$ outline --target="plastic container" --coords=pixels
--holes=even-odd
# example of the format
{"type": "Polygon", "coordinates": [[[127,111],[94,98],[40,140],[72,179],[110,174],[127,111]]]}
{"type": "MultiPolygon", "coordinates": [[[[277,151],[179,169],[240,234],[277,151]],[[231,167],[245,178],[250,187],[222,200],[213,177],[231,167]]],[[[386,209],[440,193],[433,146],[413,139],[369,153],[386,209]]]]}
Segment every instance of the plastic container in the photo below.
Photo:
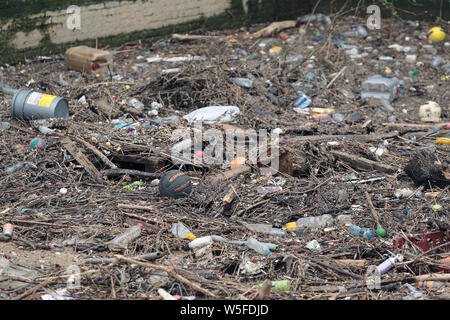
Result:
{"type": "Polygon", "coordinates": [[[379,265],[376,268],[380,274],[384,274],[386,273],[395,266],[396,262],[400,262],[403,261],[404,257],[400,254],[397,255],[389,258],[379,265]]]}
{"type": "Polygon", "coordinates": [[[65,59],[67,67],[74,70],[81,72],[92,73],[106,73],[112,66],[113,59],[112,55],[109,51],[101,50],[84,46],[79,46],[77,47],[69,48],[65,53],[65,59]]]}
{"type": "Polygon", "coordinates": [[[371,98],[374,98],[391,102],[398,96],[399,82],[398,78],[385,78],[380,75],[376,75],[366,80],[362,84],[361,97],[363,100],[371,98]]]}
{"type": "Polygon", "coordinates": [[[333,217],[329,214],[325,214],[325,215],[314,217],[307,217],[298,219],[296,222],[293,222],[286,224],[286,228],[290,231],[295,231],[307,229],[320,229],[325,228],[332,225],[334,221],[333,217]]]}
{"type": "Polygon", "coordinates": [[[263,255],[270,255],[271,252],[269,248],[266,244],[262,243],[257,240],[253,238],[249,238],[245,243],[246,246],[263,255]]]}
{"type": "Polygon", "coordinates": [[[173,235],[179,238],[184,239],[194,240],[196,239],[196,235],[195,237],[181,222],[176,223],[172,224],[171,231],[173,235]]]}
{"type": "Polygon", "coordinates": [[[140,236],[143,228],[143,224],[139,224],[129,228],[123,233],[107,243],[109,249],[113,251],[118,250],[126,249],[129,243],[133,242],[136,239],[140,236]]]}
{"type": "Polygon", "coordinates": [[[352,224],[348,229],[349,233],[355,236],[358,236],[369,239],[374,237],[374,236],[373,232],[366,228],[362,228],[356,225],[352,224]]]}
{"type": "Polygon", "coordinates": [[[426,122],[439,122],[441,119],[441,114],[442,110],[440,106],[436,102],[432,101],[427,101],[426,103],[420,106],[419,110],[419,114],[421,121],[426,122]]]}
{"type": "Polygon", "coordinates": [[[45,119],[52,118],[69,118],[69,108],[68,101],[63,98],[51,95],[40,93],[25,89],[18,89],[15,93],[12,99],[11,106],[11,114],[13,118],[19,118],[25,120],[45,119]]]}

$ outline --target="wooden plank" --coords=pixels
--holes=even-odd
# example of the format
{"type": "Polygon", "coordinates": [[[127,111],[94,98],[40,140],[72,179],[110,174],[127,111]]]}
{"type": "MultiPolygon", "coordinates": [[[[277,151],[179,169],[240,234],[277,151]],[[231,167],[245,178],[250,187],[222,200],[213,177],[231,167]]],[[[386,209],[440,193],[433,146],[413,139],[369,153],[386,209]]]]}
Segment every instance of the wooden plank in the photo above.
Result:
{"type": "Polygon", "coordinates": [[[61,140],[61,143],[66,149],[75,159],[78,163],[84,167],[84,168],[89,174],[96,182],[101,183],[103,182],[102,177],[100,173],[96,168],[83,153],[74,146],[72,141],[67,137],[66,137],[61,140]]]}

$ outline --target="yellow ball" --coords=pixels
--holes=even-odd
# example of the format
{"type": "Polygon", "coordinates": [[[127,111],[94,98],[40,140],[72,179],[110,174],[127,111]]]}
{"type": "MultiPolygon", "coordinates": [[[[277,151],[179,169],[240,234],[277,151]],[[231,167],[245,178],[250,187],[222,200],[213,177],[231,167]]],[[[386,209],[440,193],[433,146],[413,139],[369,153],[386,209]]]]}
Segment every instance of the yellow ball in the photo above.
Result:
{"type": "Polygon", "coordinates": [[[444,32],[443,28],[439,27],[434,27],[430,29],[427,34],[429,40],[435,42],[440,42],[444,40],[446,36],[445,32],[444,32]]]}

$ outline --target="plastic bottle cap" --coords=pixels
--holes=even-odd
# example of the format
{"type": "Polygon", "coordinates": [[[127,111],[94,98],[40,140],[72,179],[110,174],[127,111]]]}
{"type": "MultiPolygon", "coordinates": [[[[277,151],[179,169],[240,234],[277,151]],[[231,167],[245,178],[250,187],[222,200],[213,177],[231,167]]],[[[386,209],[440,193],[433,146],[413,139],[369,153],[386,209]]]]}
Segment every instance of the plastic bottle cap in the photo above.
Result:
{"type": "Polygon", "coordinates": [[[143,224],[139,223],[138,225],[142,230],[143,228],[143,224]]]}

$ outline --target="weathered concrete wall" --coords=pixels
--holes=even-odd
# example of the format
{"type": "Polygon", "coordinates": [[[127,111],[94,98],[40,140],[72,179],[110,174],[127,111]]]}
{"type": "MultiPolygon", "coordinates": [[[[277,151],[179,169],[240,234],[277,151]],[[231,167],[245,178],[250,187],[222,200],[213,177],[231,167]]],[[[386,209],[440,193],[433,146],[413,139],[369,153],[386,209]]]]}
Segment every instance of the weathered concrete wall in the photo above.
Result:
{"type": "MultiPolygon", "coordinates": [[[[204,17],[210,17],[222,13],[230,7],[230,2],[218,0],[156,0],[146,1],[140,0],[138,1],[116,1],[80,6],[79,17],[77,11],[70,11],[66,9],[46,12],[29,16],[30,20],[41,21],[49,27],[36,29],[28,33],[20,31],[16,33],[9,43],[17,49],[23,49],[37,46],[47,34],[53,44],[59,44],[74,41],[99,38],[148,29],[155,29],[174,24],[178,24],[204,17]],[[73,25],[77,26],[71,29],[73,25]]],[[[3,27],[8,29],[8,24],[3,27]]]]}
{"type": "MultiPolygon", "coordinates": [[[[176,32],[201,32],[207,30],[229,28],[261,22],[291,19],[303,14],[310,13],[317,0],[0,0],[0,63],[17,61],[36,54],[49,54],[55,52],[63,52],[67,47],[80,44],[93,45],[98,38],[100,45],[119,45],[124,42],[159,37],[176,32]],[[69,21],[74,22],[74,12],[66,11],[72,4],[80,7],[80,28],[70,28],[69,21]]],[[[359,7],[359,14],[366,15],[365,8],[370,4],[378,3],[382,8],[382,18],[397,12],[403,15],[411,15],[405,18],[419,20],[441,15],[445,19],[449,19],[449,1],[433,0],[417,0],[412,4],[407,0],[396,0],[394,5],[402,10],[394,10],[388,4],[394,2],[379,0],[322,0],[316,12],[336,12],[345,3],[349,13],[354,14],[351,7],[359,7]]]]}

